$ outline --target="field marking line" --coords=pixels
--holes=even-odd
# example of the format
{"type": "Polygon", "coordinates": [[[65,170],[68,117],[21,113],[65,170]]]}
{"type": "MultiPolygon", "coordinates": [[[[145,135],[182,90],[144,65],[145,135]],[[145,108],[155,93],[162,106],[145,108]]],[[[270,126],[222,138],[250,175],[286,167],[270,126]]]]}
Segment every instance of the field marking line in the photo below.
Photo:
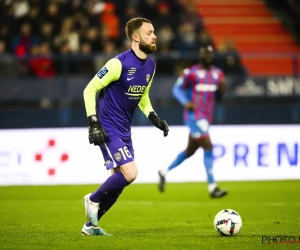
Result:
{"type": "MultiPolygon", "coordinates": [[[[228,206],[223,203],[225,202],[197,202],[173,201],[157,201],[143,200],[139,201],[133,200],[125,200],[123,201],[121,200],[117,202],[120,203],[132,205],[162,205],[183,206],[228,206]]],[[[235,203],[229,202],[230,206],[263,206],[277,207],[282,206],[294,206],[291,204],[279,202],[266,202],[260,203],[258,202],[257,204],[253,203],[247,203],[233,202],[235,203]]],[[[296,203],[295,206],[300,206],[300,203],[296,203]]]]}

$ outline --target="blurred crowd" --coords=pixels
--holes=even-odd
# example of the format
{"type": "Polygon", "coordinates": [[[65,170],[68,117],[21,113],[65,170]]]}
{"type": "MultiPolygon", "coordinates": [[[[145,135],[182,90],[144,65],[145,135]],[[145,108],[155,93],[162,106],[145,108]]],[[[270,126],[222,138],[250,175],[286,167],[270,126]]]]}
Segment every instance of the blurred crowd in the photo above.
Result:
{"type": "MultiPolygon", "coordinates": [[[[130,42],[126,37],[124,28],[127,21],[134,17],[141,16],[150,19],[154,26],[157,37],[157,44],[159,57],[157,69],[159,73],[174,73],[179,72],[178,65],[183,68],[182,61],[170,60],[169,54],[180,53],[190,55],[196,55],[201,45],[211,45],[215,48],[213,39],[205,28],[204,22],[193,1],[167,0],[0,0],[0,76],[34,76],[40,78],[52,77],[64,74],[84,74],[93,75],[109,57],[113,56],[120,52],[130,48],[130,42]]],[[[226,73],[228,72],[240,70],[240,58],[232,42],[227,42],[221,49],[221,53],[227,53],[219,65],[226,73]]]]}
{"type": "Polygon", "coordinates": [[[269,9],[273,11],[276,16],[280,19],[283,24],[291,33],[294,37],[296,41],[300,44],[300,0],[263,0],[266,4],[269,9]]]}

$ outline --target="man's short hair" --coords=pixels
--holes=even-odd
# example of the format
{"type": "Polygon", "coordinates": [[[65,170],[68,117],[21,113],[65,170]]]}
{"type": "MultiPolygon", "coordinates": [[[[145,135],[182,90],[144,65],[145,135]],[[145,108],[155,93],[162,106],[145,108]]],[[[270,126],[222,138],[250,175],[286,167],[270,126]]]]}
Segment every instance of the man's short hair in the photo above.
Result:
{"type": "Polygon", "coordinates": [[[151,21],[145,18],[140,17],[136,17],[129,20],[126,24],[125,30],[127,38],[131,41],[132,41],[132,37],[133,33],[141,27],[144,22],[152,24],[151,23],[151,21]]]}

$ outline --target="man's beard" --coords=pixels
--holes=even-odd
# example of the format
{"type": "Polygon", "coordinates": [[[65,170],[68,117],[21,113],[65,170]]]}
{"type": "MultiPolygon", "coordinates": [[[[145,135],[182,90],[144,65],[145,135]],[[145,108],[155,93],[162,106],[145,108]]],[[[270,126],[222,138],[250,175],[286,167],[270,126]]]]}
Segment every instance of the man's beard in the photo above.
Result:
{"type": "Polygon", "coordinates": [[[146,54],[149,54],[157,50],[157,49],[155,44],[149,44],[145,43],[141,38],[141,40],[139,44],[139,49],[146,54]]]}

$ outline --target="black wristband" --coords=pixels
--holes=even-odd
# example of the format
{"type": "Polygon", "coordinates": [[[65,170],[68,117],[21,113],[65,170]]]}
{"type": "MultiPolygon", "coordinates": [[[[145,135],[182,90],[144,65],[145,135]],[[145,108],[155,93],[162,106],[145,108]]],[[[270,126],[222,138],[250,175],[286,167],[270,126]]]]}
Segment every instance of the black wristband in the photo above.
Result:
{"type": "Polygon", "coordinates": [[[88,119],[88,123],[91,124],[97,124],[95,123],[99,124],[100,122],[97,116],[98,115],[92,115],[87,117],[88,119]]]}
{"type": "Polygon", "coordinates": [[[154,121],[152,120],[158,117],[155,113],[154,111],[151,111],[148,116],[148,119],[152,121],[154,121]]]}

